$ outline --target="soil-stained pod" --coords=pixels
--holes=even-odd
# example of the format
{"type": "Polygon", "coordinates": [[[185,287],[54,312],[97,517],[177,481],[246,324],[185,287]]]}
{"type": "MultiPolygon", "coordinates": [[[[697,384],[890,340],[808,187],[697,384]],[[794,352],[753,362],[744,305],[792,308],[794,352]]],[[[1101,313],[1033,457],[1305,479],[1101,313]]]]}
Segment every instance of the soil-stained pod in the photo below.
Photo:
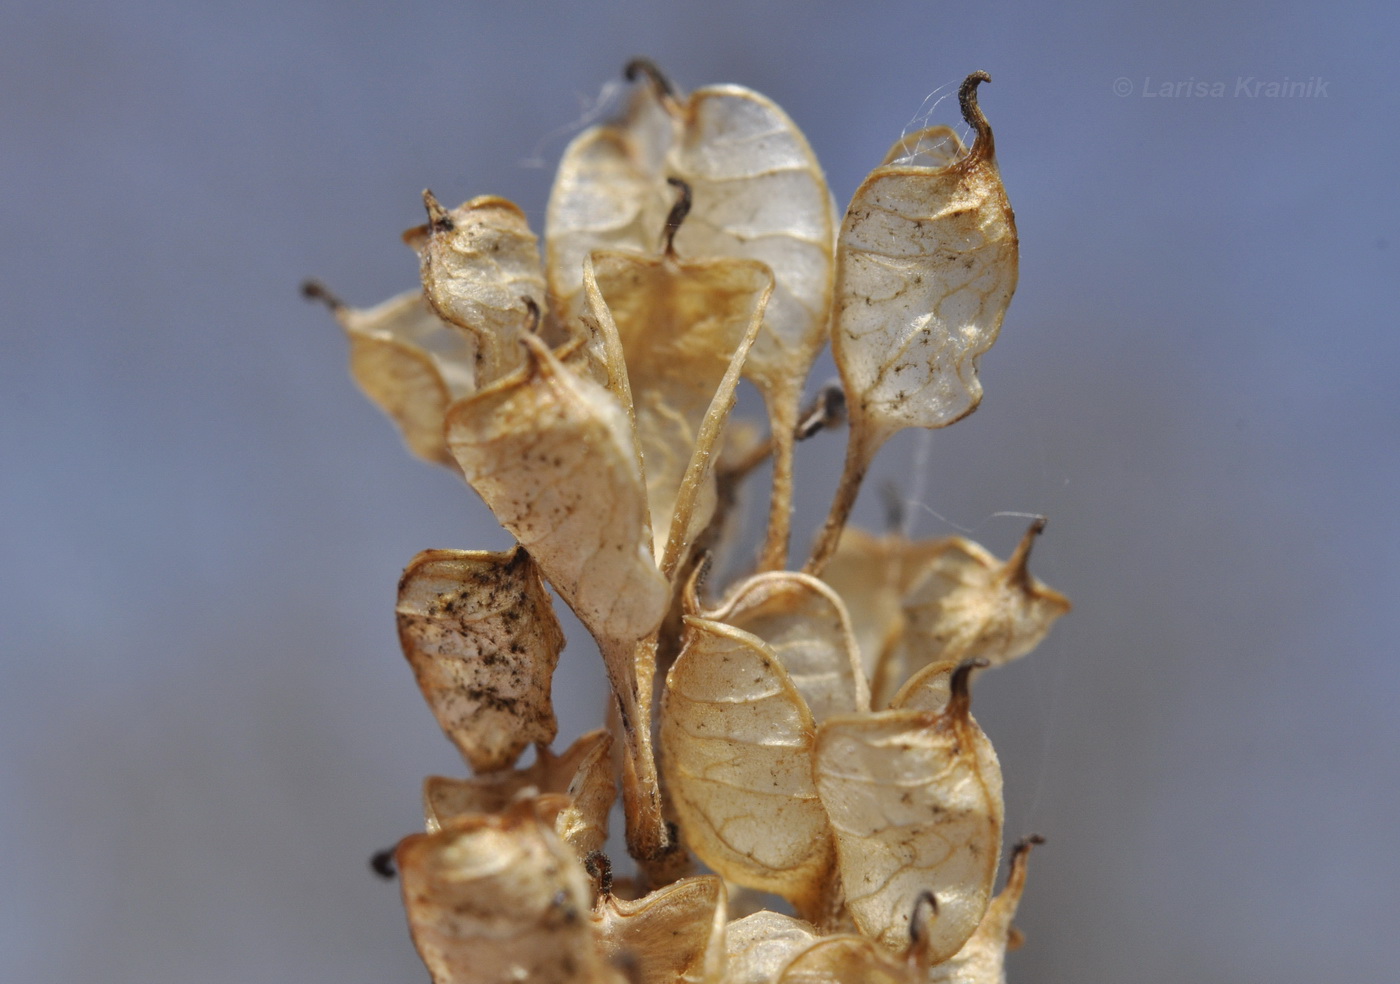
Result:
{"type": "Polygon", "coordinates": [[[929,969],[926,981],[930,984],[1006,984],[1005,957],[1017,936],[1013,921],[1025,887],[1029,854],[1032,846],[1043,842],[1034,836],[1018,843],[1013,852],[1007,881],[1001,892],[993,899],[975,933],[953,957],[929,969]]]}
{"type": "Polygon", "coordinates": [[[661,745],[666,751],[663,765],[676,816],[690,849],[717,873],[738,884],[784,895],[804,914],[819,913],[830,881],[833,858],[831,832],[812,777],[813,720],[807,706],[770,647],[751,634],[716,621],[692,615],[686,617],[682,651],[668,674],[662,712],[661,745]]]}
{"type": "Polygon", "coordinates": [[[716,984],[724,962],[725,890],[722,878],[711,875],[683,879],[632,902],[604,892],[593,913],[593,925],[603,953],[615,965],[633,968],[633,984],[683,984],[687,982],[716,984]]]}
{"type": "Polygon", "coordinates": [[[400,843],[395,856],[411,933],[435,984],[503,984],[514,980],[545,984],[612,984],[617,981],[599,953],[590,921],[591,887],[581,865],[532,803],[522,803],[500,816],[471,816],[434,834],[412,835],[400,843]]]}
{"type": "Polygon", "coordinates": [[[420,290],[405,292],[367,310],[348,307],[318,283],[309,282],[302,287],[307,296],[327,303],[349,340],[351,374],[367,397],[398,425],[406,444],[415,455],[431,462],[458,468],[445,443],[443,420],[451,401],[468,395],[476,389],[477,344],[474,336],[442,320],[427,304],[420,290]]]}
{"type": "Polygon", "coordinates": [[[473,814],[499,813],[521,800],[544,795],[566,795],[570,803],[555,817],[555,830],[580,858],[602,848],[607,838],[608,815],[616,794],[610,757],[612,738],[608,731],[598,730],[583,735],[559,757],[542,745],[536,749],[536,760],[525,769],[505,770],[470,779],[431,776],[425,780],[423,794],[426,829],[431,834],[451,825],[455,820],[473,814]]]}
{"type": "Polygon", "coordinates": [[[556,722],[550,697],[551,679],[565,641],[537,567],[522,548],[503,553],[448,550],[423,551],[411,562],[400,581],[397,615],[401,645],[436,720],[477,773],[509,768],[528,744],[549,744],[556,734],[556,722]]]}
{"type": "Polygon", "coordinates": [[[994,344],[1017,282],[1018,244],[1014,218],[997,168],[992,130],[977,102],[977,85],[990,79],[980,71],[966,78],[959,93],[963,117],[977,134],[971,150],[951,163],[929,167],[924,160],[939,160],[900,140],[882,165],[867,176],[849,206],[838,238],[836,283],[832,328],[833,354],[845,385],[850,417],[848,453],[840,489],[808,568],[818,573],[834,551],[861,480],[876,452],[892,434],[906,427],[942,428],[971,413],[982,399],[977,360],[994,344]]]}
{"type": "Polygon", "coordinates": [[[735,587],[717,609],[706,613],[707,617],[753,634],[770,647],[818,724],[833,714],[855,713],[869,709],[869,692],[844,602],[830,587],[815,578],[795,572],[767,572],[750,577],[735,587]]]}
{"type": "Polygon", "coordinates": [[[419,250],[424,297],[442,318],[475,337],[479,354],[478,385],[483,387],[518,368],[526,357],[519,341],[522,332],[536,330],[546,302],[545,280],[537,241],[523,212],[512,201],[492,196],[476,197],[449,212],[429,192],[423,193],[430,220],[427,225],[405,235],[408,242],[419,250]]]}
{"type": "Polygon", "coordinates": [[[989,903],[996,873],[1003,820],[1002,777],[994,749],[971,715],[967,685],[973,664],[963,664],[952,681],[952,697],[942,714],[899,710],[830,719],[818,731],[814,762],[816,785],[834,832],[848,910],[862,933],[876,939],[892,951],[903,951],[910,943],[912,918],[921,919],[913,931],[923,939],[919,955],[928,967],[952,956],[973,934],[989,903]],[[923,904],[930,893],[934,904],[923,904]]]}

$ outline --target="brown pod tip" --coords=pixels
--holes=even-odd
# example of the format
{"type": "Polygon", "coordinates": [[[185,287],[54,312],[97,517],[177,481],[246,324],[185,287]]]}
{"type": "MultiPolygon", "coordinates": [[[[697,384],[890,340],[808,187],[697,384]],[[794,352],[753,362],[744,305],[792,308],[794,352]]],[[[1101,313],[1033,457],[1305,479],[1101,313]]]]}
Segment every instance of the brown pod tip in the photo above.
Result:
{"type": "Polygon", "coordinates": [[[988,121],[978,104],[977,88],[980,83],[992,81],[988,72],[978,70],[967,76],[959,88],[959,103],[964,120],[975,132],[975,142],[965,160],[986,160],[992,158],[994,151],[994,142],[992,130],[988,121]]]}

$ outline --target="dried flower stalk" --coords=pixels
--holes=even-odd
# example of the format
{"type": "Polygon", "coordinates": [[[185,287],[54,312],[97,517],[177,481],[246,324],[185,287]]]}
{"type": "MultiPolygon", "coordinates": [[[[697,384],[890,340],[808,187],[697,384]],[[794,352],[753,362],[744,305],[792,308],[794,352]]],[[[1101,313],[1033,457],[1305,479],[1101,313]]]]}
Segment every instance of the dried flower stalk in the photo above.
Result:
{"type": "Polygon", "coordinates": [[[449,210],[425,191],[428,221],[403,237],[419,255],[423,288],[360,311],[311,284],[347,331],[353,375],[420,457],[457,469],[518,542],[505,554],[439,549],[419,555],[402,577],[398,613],[402,645],[429,705],[475,775],[426,781],[425,832],[405,838],[395,851],[411,932],[436,984],[530,981],[590,984],[824,984],[853,981],[999,983],[1024,882],[1029,841],[1016,847],[1006,888],[993,895],[1004,824],[1000,764],[970,711],[973,674],[1027,654],[1070,605],[1027,570],[1038,520],[1006,563],[964,538],[922,541],[845,529],[862,478],[881,445],[901,427],[943,428],[973,411],[983,395],[976,362],[994,343],[1017,280],[1017,235],[977,93],[986,73],[970,74],[959,92],[963,117],[976,136],[969,150],[944,126],[904,136],[859,188],[838,229],[822,170],[801,132],[772,101],[734,85],[681,94],[653,64],[639,59],[626,68],[635,90],[619,119],[581,133],[566,150],[549,203],[543,250],[517,205],[485,196],[449,210]],[[586,734],[557,756],[550,683],[563,643],[546,584],[575,612],[597,642],[613,695],[612,730],[586,734]],[[787,569],[795,442],[849,420],[847,461],[827,520],[801,572],[787,569]],[[766,536],[748,578],[699,590],[743,481],[768,458],[774,467],[766,536]],[[615,880],[602,846],[619,783],[634,876],[615,880]],[[829,336],[843,382],[798,410],[809,367],[829,336]],[[729,418],[740,376],[752,380],[767,401],[769,436],[729,418]],[[731,903],[755,889],[786,897],[796,916],[765,910],[734,919],[731,903]],[[530,744],[536,761],[516,767],[530,744]]]}

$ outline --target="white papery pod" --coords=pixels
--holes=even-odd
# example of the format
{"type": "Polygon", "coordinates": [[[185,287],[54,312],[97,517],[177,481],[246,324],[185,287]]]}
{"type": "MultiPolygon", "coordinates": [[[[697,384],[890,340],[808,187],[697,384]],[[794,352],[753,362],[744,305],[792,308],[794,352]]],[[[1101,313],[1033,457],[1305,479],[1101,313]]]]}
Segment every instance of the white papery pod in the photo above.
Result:
{"type": "Polygon", "coordinates": [[[752,576],[735,587],[717,609],[706,613],[707,617],[753,634],[768,645],[805,702],[816,724],[834,714],[853,713],[869,709],[869,692],[846,608],[840,596],[820,580],[797,572],[770,572],[752,576]]]}
{"type": "Polygon", "coordinates": [[[406,292],[365,310],[347,306],[317,283],[309,282],[303,288],[305,295],[327,302],[348,338],[351,374],[367,397],[395,422],[411,452],[423,459],[457,469],[457,465],[446,446],[442,424],[449,403],[475,391],[477,351],[475,337],[442,320],[425,301],[420,290],[406,292]]]}
{"type": "Polygon", "coordinates": [[[792,959],[820,938],[811,924],[786,915],[770,911],[761,911],[730,923],[726,932],[726,966],[722,984],[774,984],[783,967],[792,959]]]}
{"type": "Polygon", "coordinates": [[[1012,924],[1025,887],[1028,861],[1031,846],[1042,841],[1034,837],[1018,844],[1013,852],[1007,881],[1001,892],[993,899],[975,933],[953,957],[928,970],[927,984],[1006,984],[1005,957],[1019,935],[1012,924]]]}
{"type": "Polygon", "coordinates": [[[552,675],[565,640],[539,572],[527,552],[518,547],[508,552],[436,550],[419,553],[400,578],[397,618],[402,649],[440,726],[478,773],[509,768],[527,745],[551,743],[557,727],[550,696],[552,675]]]}
{"type": "Polygon", "coordinates": [[[617,967],[630,968],[631,984],[716,984],[724,962],[725,916],[725,890],[722,878],[711,875],[683,879],[634,901],[623,900],[605,892],[595,908],[592,920],[601,951],[617,967]]]}
{"type": "Polygon", "coordinates": [[[588,915],[591,905],[591,886],[581,865],[554,832],[550,817],[537,815],[537,808],[548,812],[549,803],[523,803],[499,816],[470,816],[436,833],[412,835],[401,842],[395,856],[412,938],[435,984],[505,984],[526,980],[534,984],[601,984],[618,980],[599,954],[588,915]]]}
{"type": "Polygon", "coordinates": [[[599,730],[582,735],[559,757],[540,745],[534,762],[524,769],[506,770],[470,779],[432,776],[425,780],[423,793],[426,830],[435,833],[463,817],[475,814],[499,813],[522,800],[552,794],[565,794],[570,802],[555,817],[555,831],[582,858],[603,847],[607,837],[608,815],[616,794],[610,755],[613,739],[607,731],[599,730]]]}
{"type": "Polygon", "coordinates": [[[811,759],[814,727],[810,711],[770,647],[748,632],[691,614],[685,618],[682,650],[667,676],[661,727],[664,772],[678,823],[691,850],[711,868],[734,883],[783,895],[803,912],[819,912],[833,862],[830,828],[813,784],[811,759]]]}
{"type": "Polygon", "coordinates": [[[404,235],[407,241],[419,251],[424,296],[439,316],[475,337],[479,354],[478,385],[483,387],[521,366],[526,356],[519,342],[522,332],[536,330],[545,304],[545,282],[536,239],[521,208],[508,200],[493,196],[479,196],[449,211],[443,208],[429,191],[424,193],[430,220],[427,225],[404,235]]]}
{"type": "Polygon", "coordinates": [[[1002,778],[995,751],[970,714],[967,684],[972,667],[964,664],[952,683],[953,696],[943,713],[891,710],[869,715],[831,718],[818,731],[814,759],[816,785],[834,832],[847,907],[859,930],[894,951],[904,951],[916,935],[922,940],[922,956],[930,966],[954,954],[976,930],[991,896],[998,860],[1003,819],[1002,778]],[[918,908],[931,915],[911,932],[911,922],[918,908]],[[935,906],[921,905],[921,899],[931,892],[935,906]]]}
{"type": "Polygon", "coordinates": [[[993,345],[1017,282],[1017,239],[1014,220],[995,163],[992,132],[976,103],[975,86],[987,76],[978,72],[965,82],[960,93],[965,119],[978,133],[971,151],[949,165],[928,166],[903,138],[889,156],[895,160],[872,171],[853,197],[838,239],[833,351],[846,388],[853,426],[872,451],[903,426],[944,427],[971,412],[982,398],[976,360],[993,345]]]}

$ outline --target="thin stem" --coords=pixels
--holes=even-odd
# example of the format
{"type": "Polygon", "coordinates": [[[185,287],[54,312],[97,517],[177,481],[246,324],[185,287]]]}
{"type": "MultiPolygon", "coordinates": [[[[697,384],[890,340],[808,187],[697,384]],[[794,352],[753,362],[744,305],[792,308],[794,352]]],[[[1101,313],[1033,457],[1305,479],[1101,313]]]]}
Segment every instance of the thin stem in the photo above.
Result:
{"type": "Polygon", "coordinates": [[[803,569],[804,573],[818,577],[837,549],[851,511],[859,494],[861,484],[878,448],[883,442],[881,434],[871,434],[862,415],[858,416],[853,407],[848,437],[847,451],[842,474],[825,523],[819,535],[810,558],[803,569]]]}

